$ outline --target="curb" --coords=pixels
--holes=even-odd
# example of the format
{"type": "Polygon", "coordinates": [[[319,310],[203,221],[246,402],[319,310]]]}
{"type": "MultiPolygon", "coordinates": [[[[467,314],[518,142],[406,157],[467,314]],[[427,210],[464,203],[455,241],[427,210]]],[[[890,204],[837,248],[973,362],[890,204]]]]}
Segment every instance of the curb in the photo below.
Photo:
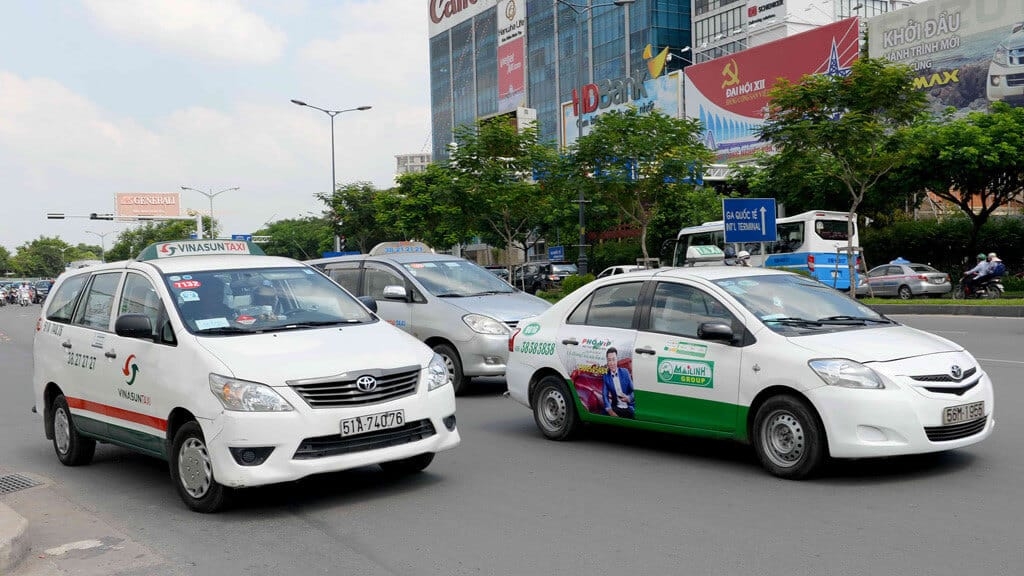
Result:
{"type": "Polygon", "coordinates": [[[29,524],[27,520],[15,512],[5,504],[0,503],[0,574],[5,574],[19,564],[25,557],[29,550],[29,542],[27,531],[29,524]]]}
{"type": "Polygon", "coordinates": [[[1024,317],[1024,306],[991,306],[969,305],[944,305],[912,304],[905,305],[897,304],[878,304],[868,306],[879,313],[896,315],[900,314],[919,315],[952,315],[1017,318],[1024,317]]]}

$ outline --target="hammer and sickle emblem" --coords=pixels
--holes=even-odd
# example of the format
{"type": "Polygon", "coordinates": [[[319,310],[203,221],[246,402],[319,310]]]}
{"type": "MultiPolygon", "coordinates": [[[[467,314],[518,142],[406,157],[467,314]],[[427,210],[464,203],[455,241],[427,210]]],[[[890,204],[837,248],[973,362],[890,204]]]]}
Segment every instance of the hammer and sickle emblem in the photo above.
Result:
{"type": "Polygon", "coordinates": [[[733,58],[729,63],[724,66],[721,73],[725,78],[721,87],[724,88],[735,85],[739,83],[739,75],[738,66],[733,58]]]}

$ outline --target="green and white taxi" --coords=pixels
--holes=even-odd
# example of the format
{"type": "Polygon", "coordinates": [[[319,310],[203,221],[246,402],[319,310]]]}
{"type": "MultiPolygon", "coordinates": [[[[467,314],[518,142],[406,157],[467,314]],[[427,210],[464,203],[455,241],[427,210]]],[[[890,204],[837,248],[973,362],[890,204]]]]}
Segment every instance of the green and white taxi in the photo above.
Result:
{"type": "Polygon", "coordinates": [[[359,301],[315,269],[290,259],[265,256],[254,243],[219,241],[164,242],[148,247],[137,260],[100,265],[62,274],[44,305],[34,340],[34,401],[60,462],[72,466],[91,462],[97,441],[114,444],[167,460],[176,489],[189,508],[206,513],[222,507],[231,489],[295,480],[315,474],[377,464],[388,471],[417,472],[430,464],[435,453],[455,447],[461,440],[456,426],[454,394],[444,361],[427,346],[372,314],[373,300],[359,301]]]}
{"type": "Polygon", "coordinates": [[[957,343],[898,323],[812,279],[780,271],[725,266],[647,270],[600,279],[580,288],[539,316],[523,320],[509,341],[508,384],[510,397],[531,408],[541,433],[558,441],[573,435],[584,421],[751,442],[762,465],[773,475],[794,479],[809,476],[827,457],[858,458],[944,451],[976,444],[993,433],[993,383],[974,357],[957,343]]]}

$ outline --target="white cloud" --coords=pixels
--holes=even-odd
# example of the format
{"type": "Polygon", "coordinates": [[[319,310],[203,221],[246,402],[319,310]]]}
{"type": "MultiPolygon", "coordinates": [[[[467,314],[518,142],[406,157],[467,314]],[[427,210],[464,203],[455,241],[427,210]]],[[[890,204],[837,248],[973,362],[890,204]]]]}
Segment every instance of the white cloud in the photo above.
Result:
{"type": "Polygon", "coordinates": [[[261,17],[247,10],[238,0],[83,0],[86,7],[101,25],[113,32],[134,40],[193,55],[220,59],[233,62],[264,63],[273,62],[281,56],[286,39],[284,33],[269,24],[261,17]]]}

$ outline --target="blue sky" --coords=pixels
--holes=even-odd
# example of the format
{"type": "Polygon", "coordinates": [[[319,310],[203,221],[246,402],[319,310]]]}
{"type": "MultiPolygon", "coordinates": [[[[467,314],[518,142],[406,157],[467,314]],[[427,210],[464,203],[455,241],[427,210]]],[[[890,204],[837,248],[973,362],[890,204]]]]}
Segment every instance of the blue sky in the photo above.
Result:
{"type": "MultiPolygon", "coordinates": [[[[330,119],[324,113],[290,104],[292,97],[331,110],[373,105],[370,111],[345,113],[335,118],[338,182],[369,181],[381,188],[392,186],[396,154],[429,152],[429,88],[426,3],[409,0],[11,0],[4,2],[0,34],[0,245],[11,249],[40,235],[58,235],[70,243],[100,241],[85,231],[108,232],[126,225],[77,219],[45,220],[48,211],[78,214],[112,211],[115,192],[178,192],[182,185],[207,190],[241,187],[216,197],[214,211],[226,234],[252,232],[268,221],[321,212],[313,195],[330,189],[330,119]]],[[[208,200],[198,193],[182,191],[183,208],[208,209],[208,200]]]]}

